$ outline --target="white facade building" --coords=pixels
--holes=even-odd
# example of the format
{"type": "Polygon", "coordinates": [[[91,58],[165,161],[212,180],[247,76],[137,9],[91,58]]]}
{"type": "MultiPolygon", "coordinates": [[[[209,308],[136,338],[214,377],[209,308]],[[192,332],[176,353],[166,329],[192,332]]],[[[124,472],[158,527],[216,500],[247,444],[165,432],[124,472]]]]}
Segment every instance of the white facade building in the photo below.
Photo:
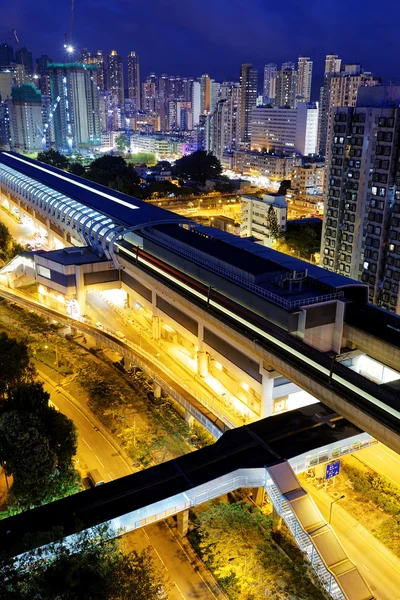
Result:
{"type": "Polygon", "coordinates": [[[299,102],[297,105],[296,138],[296,150],[304,156],[312,155],[317,153],[318,123],[318,118],[319,114],[318,103],[299,102]]]}
{"type": "Polygon", "coordinates": [[[272,246],[274,241],[268,226],[268,217],[271,207],[275,213],[279,229],[281,232],[286,230],[287,216],[288,207],[284,195],[279,195],[266,194],[261,198],[250,195],[245,195],[242,197],[241,210],[241,222],[240,233],[241,237],[253,236],[261,240],[267,246],[272,246]]]}

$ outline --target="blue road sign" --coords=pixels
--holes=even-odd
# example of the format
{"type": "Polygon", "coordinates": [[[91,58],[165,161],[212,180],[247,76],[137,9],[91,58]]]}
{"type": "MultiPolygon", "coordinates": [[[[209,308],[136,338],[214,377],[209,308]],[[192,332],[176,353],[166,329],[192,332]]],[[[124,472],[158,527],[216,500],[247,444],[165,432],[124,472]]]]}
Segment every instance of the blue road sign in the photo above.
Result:
{"type": "Polygon", "coordinates": [[[326,479],[329,479],[339,474],[340,472],[340,460],[338,460],[327,464],[326,469],[326,479]]]}

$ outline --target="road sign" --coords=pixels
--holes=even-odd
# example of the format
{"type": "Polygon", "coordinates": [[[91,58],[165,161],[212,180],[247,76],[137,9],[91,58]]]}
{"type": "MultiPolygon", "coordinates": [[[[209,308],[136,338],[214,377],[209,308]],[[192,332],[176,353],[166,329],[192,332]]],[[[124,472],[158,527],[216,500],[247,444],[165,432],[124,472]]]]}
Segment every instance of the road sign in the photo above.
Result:
{"type": "Polygon", "coordinates": [[[340,460],[338,460],[327,464],[326,469],[326,474],[325,479],[329,479],[339,474],[340,472],[340,460]]]}

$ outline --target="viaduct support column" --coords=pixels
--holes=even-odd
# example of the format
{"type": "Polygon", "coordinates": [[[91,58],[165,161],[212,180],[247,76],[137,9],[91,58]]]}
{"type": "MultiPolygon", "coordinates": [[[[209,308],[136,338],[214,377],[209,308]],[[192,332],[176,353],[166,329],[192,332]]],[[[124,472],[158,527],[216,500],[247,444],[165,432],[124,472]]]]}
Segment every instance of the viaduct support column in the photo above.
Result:
{"type": "Polygon", "coordinates": [[[76,293],[77,299],[79,306],[81,315],[85,315],[85,290],[84,279],[83,266],[79,265],[75,265],[76,288],[76,293]]]}
{"type": "Polygon", "coordinates": [[[269,376],[268,372],[262,369],[262,391],[260,413],[260,418],[270,417],[273,413],[273,396],[274,378],[269,376]]]}
{"type": "Polygon", "coordinates": [[[154,398],[159,399],[161,398],[161,394],[162,390],[160,385],[157,382],[153,381],[153,390],[154,398]]]}
{"type": "Polygon", "coordinates": [[[186,536],[188,531],[189,511],[188,509],[185,510],[177,514],[177,524],[178,532],[181,537],[185,537],[186,536]]]}
{"type": "Polygon", "coordinates": [[[265,488],[263,487],[258,487],[260,488],[256,488],[256,491],[254,499],[255,502],[258,507],[262,507],[265,497],[265,488]]]}
{"type": "Polygon", "coordinates": [[[187,409],[185,409],[185,422],[191,429],[194,425],[195,419],[187,409]]]}

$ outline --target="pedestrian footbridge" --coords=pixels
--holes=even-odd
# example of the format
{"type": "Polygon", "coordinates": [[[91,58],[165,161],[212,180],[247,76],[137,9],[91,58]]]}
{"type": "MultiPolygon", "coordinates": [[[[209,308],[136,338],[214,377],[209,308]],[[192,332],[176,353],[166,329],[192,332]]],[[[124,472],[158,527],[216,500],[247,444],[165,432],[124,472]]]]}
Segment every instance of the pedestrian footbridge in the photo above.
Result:
{"type": "Polygon", "coordinates": [[[109,483],[0,521],[0,547],[11,556],[19,556],[29,549],[25,542],[28,533],[30,539],[40,539],[38,532],[62,531],[65,540],[72,540],[77,531],[90,530],[100,524],[107,524],[116,536],[174,515],[178,516],[178,526],[185,530],[189,509],[242,488],[256,488],[267,493],[277,513],[284,521],[327,592],[336,600],[371,600],[373,596],[357,568],[348,557],[332,529],[301,485],[296,475],[313,465],[339,458],[343,455],[374,443],[373,439],[322,405],[318,405],[318,414],[311,405],[226,432],[214,445],[109,483]]]}

